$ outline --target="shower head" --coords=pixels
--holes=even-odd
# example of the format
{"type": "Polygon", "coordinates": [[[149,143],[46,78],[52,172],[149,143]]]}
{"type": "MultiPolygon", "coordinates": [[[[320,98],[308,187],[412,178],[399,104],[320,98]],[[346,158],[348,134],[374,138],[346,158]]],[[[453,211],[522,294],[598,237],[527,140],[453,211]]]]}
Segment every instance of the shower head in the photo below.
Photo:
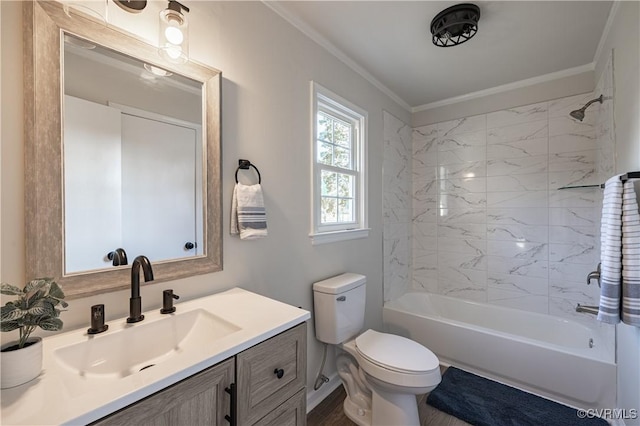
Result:
{"type": "Polygon", "coordinates": [[[578,121],[582,121],[584,119],[585,115],[585,111],[592,103],[597,102],[602,103],[603,101],[603,95],[600,95],[599,97],[590,101],[581,108],[577,110],[571,111],[570,114],[571,117],[577,119],[578,121]]]}
{"type": "Polygon", "coordinates": [[[574,118],[579,121],[581,121],[584,119],[585,115],[585,108],[583,108],[581,109],[572,111],[571,113],[570,111],[570,116],[574,118]]]}

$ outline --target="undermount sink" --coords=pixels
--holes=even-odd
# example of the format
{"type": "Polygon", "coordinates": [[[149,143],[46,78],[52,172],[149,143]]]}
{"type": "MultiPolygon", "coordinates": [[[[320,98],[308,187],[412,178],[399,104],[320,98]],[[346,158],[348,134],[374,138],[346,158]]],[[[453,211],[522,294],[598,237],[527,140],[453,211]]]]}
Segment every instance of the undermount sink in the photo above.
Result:
{"type": "Polygon", "coordinates": [[[182,354],[200,350],[205,343],[220,339],[240,330],[238,326],[212,314],[203,308],[172,315],[152,321],[125,326],[118,330],[109,330],[102,334],[89,337],[84,341],[54,350],[54,360],[67,370],[86,378],[116,379],[128,376],[158,364],[166,362],[182,354]]]}

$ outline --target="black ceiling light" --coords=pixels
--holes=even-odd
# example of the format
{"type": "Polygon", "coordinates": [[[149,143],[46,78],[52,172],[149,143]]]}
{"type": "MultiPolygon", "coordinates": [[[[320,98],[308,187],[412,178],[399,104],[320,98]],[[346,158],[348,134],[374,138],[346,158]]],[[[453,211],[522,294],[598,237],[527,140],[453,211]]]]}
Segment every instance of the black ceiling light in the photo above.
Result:
{"type": "Polygon", "coordinates": [[[480,17],[480,10],[478,6],[468,3],[463,3],[452,6],[440,12],[431,22],[430,26],[433,44],[440,47],[448,47],[461,44],[472,38],[476,33],[478,28],[477,24],[480,17]]]}
{"type": "Polygon", "coordinates": [[[115,4],[124,10],[131,13],[139,13],[145,8],[147,4],[147,0],[113,0],[115,4]]]}

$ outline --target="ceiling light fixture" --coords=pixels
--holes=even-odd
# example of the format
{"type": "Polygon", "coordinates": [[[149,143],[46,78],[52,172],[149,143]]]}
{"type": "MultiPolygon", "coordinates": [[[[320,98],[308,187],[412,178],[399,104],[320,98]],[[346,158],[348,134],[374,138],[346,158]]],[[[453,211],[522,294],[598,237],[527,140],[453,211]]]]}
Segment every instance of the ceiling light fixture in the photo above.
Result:
{"type": "Polygon", "coordinates": [[[147,0],[113,0],[115,4],[124,10],[131,13],[139,13],[145,8],[147,4],[147,0]]]}
{"type": "Polygon", "coordinates": [[[167,8],[160,13],[159,54],[170,62],[179,64],[188,62],[188,24],[183,12],[189,12],[189,8],[174,0],[169,0],[167,8]]]}
{"type": "Polygon", "coordinates": [[[474,4],[466,3],[452,6],[440,12],[431,22],[430,26],[433,44],[440,47],[449,47],[461,44],[472,38],[476,33],[478,28],[477,24],[480,17],[480,8],[474,4]]]}

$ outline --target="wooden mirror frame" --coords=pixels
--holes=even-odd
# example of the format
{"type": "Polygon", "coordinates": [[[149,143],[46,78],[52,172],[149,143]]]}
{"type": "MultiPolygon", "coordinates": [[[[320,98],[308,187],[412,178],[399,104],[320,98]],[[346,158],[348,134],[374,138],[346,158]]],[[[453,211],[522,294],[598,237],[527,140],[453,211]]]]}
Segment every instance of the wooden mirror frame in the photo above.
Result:
{"type": "Polygon", "coordinates": [[[204,256],[155,262],[153,268],[156,282],[178,279],[222,270],[222,225],[220,119],[221,72],[193,61],[177,66],[159,57],[157,48],[137,37],[80,13],[67,15],[60,3],[53,1],[26,1],[23,6],[24,54],[25,221],[26,245],[26,278],[53,277],[62,287],[69,299],[130,288],[131,271],[129,267],[121,267],[110,270],[89,271],[65,275],[64,261],[63,118],[63,68],[62,64],[63,32],[73,34],[140,60],[188,77],[203,84],[203,179],[204,256]]]}

